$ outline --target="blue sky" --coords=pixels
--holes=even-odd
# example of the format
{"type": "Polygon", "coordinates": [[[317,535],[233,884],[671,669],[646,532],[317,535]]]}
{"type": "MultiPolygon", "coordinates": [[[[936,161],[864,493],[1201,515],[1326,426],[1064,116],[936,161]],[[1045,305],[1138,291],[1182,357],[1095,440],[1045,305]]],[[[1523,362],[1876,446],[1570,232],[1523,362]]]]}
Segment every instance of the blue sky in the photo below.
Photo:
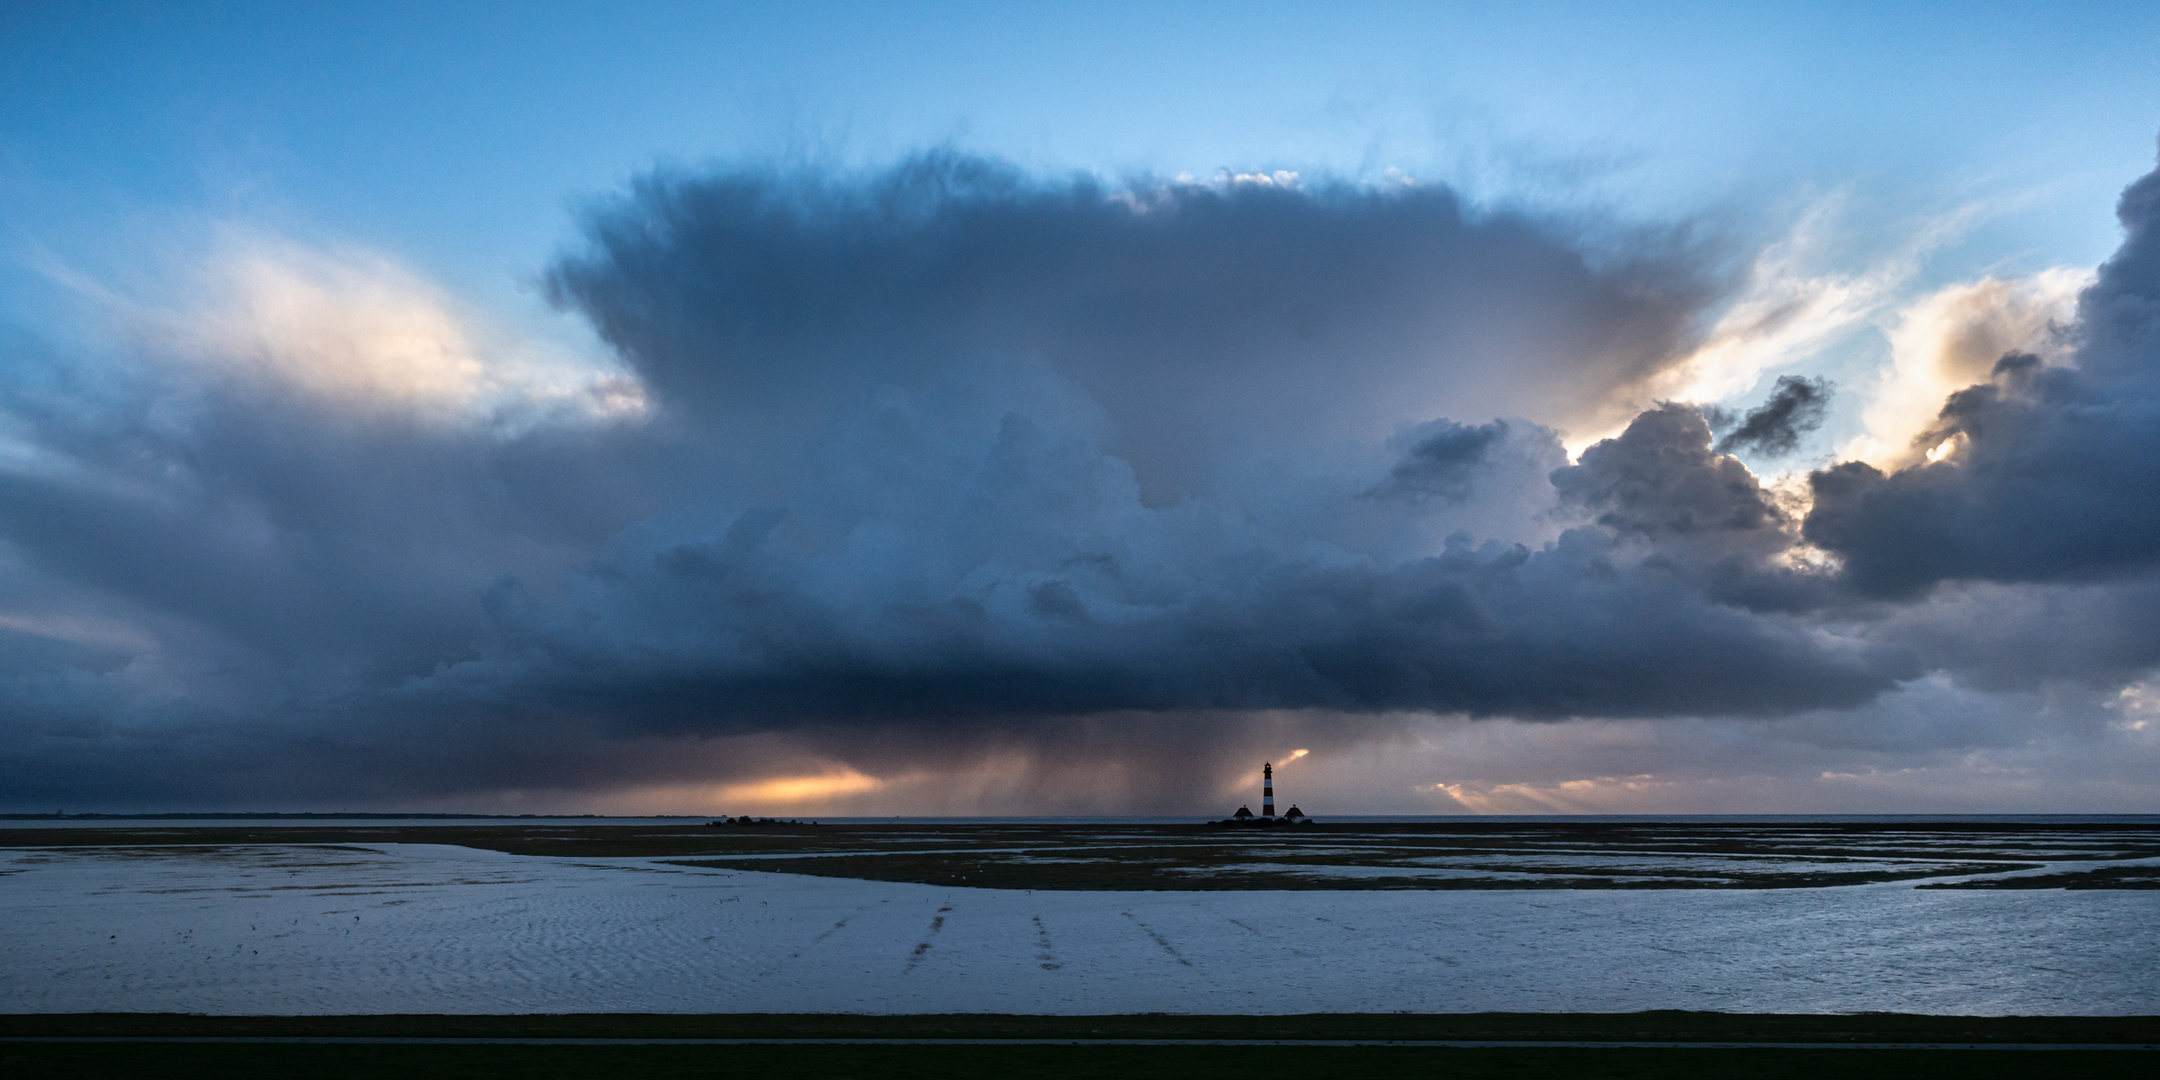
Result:
{"type": "Polygon", "coordinates": [[[1270,756],[1319,803],[1364,811],[2160,810],[2154,414],[2160,359],[2143,333],[2146,204],[2160,126],[2160,8],[2150,4],[0,4],[0,729],[0,787],[36,805],[1014,813],[1200,810],[1270,756]]]}
{"type": "Polygon", "coordinates": [[[1849,188],[1880,223],[1985,198],[2006,206],[1934,271],[1952,277],[1995,266],[2092,265],[2115,243],[2109,195],[2151,159],[2160,74],[2147,55],[2160,15],[2145,4],[1469,4],[1234,5],[820,4],[31,4],[8,4],[0,47],[0,180],[7,240],[94,265],[123,261],[146,217],[210,215],[335,236],[399,253],[476,290],[532,273],[569,231],[564,208],[657,163],[802,156],[864,163],[940,143],[1001,156],[1035,169],[1168,174],[1280,168],[1368,175],[1393,167],[1498,201],[1606,207],[1644,219],[1762,207],[1849,188]]]}

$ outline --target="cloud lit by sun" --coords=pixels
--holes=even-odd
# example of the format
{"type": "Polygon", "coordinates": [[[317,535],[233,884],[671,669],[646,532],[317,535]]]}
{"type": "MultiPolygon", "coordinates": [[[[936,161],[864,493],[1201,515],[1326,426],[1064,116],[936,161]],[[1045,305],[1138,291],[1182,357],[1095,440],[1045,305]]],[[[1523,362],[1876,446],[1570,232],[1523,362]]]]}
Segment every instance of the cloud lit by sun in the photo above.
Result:
{"type": "Polygon", "coordinates": [[[884,781],[852,769],[823,774],[775,777],[721,786],[713,792],[715,806],[756,809],[777,805],[797,806],[838,797],[873,792],[885,786],[884,781]]]}

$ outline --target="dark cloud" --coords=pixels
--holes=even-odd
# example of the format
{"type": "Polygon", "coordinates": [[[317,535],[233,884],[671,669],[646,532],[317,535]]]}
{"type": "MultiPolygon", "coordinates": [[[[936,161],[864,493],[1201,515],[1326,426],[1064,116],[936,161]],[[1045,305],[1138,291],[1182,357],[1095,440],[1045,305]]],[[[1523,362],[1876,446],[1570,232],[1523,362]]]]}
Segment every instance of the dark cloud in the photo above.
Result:
{"type": "Polygon", "coordinates": [[[1622,435],[1585,449],[1577,464],[1555,471],[1551,481],[1563,498],[1594,511],[1597,522],[1626,537],[1718,539],[1769,535],[1781,548],[1783,517],[1750,471],[1738,460],[1712,448],[1710,427],[1700,409],[1670,402],[1639,415],[1622,435]]]}
{"type": "Polygon", "coordinates": [[[588,246],[561,261],[548,278],[553,296],[590,318],[672,405],[759,443],[798,441],[839,399],[888,387],[922,394],[984,357],[1045,363],[1104,411],[1150,505],[1208,488],[1220,472],[1276,446],[1365,438],[1440,415],[1504,415],[1530,411],[1559,424],[1609,408],[1613,392],[1659,370],[1685,348],[1696,314],[1715,291],[1699,260],[1644,237],[1627,257],[1593,259],[1565,234],[1516,214],[1474,213],[1442,186],[1375,189],[1318,181],[1301,188],[1265,183],[1105,186],[1092,179],[1038,180],[991,161],[937,153],[865,177],[755,171],[655,175],[587,216],[588,246]]]}
{"type": "Polygon", "coordinates": [[[1577,464],[1554,470],[1549,481],[1565,504],[1581,510],[1632,548],[1646,569],[1691,583],[1703,602],[1768,614],[1799,614],[1839,606],[1843,601],[1836,583],[1825,575],[1783,560],[1797,539],[1793,520],[1741,461],[1714,448],[1709,418],[1695,406],[1667,403],[1639,415],[1621,435],[1585,449],[1577,464]]]}
{"type": "Polygon", "coordinates": [[[822,603],[799,584],[821,574],[767,553],[682,576],[670,566],[619,566],[608,602],[639,607],[543,637],[550,653],[564,658],[554,692],[599,703],[645,727],[674,731],[825,719],[1061,716],[1119,709],[1411,709],[1525,716],[1765,713],[1862,702],[1913,672],[1902,658],[1822,646],[1801,623],[1761,619],[1713,605],[1663,573],[1620,570],[1609,540],[1577,531],[1546,551],[1457,541],[1445,555],[1391,568],[1338,567],[1246,555],[1150,605],[1103,576],[1049,578],[1020,590],[1007,611],[994,588],[900,611],[881,605],[822,603]]]}
{"type": "Polygon", "coordinates": [[[1393,467],[1387,479],[1369,491],[1373,496],[1415,499],[1434,498],[1457,503],[1470,497],[1474,481],[1495,445],[1508,436],[1511,430],[1504,420],[1474,427],[1443,420],[1427,426],[1432,430],[1421,432],[1403,460],[1393,467]]]}
{"type": "Polygon", "coordinates": [[[1943,450],[1942,458],[1887,475],[1864,463],[1846,463],[1813,474],[1814,505],[1804,524],[1808,540],[1843,559],[1846,580],[1866,595],[1890,598],[1917,597],[1943,581],[2084,582],[2144,575],[2160,565],[2160,172],[2132,184],[2118,207],[2127,239],[2079,301],[2079,323],[2068,367],[2043,367],[2033,356],[2009,355],[1994,367],[1992,381],[1954,393],[1921,443],[1943,450]]]}
{"type": "Polygon", "coordinates": [[[2150,578],[2101,584],[2007,585],[1974,582],[1943,586],[1927,602],[1898,608],[1879,629],[1912,649],[1918,662],[1930,669],[1951,674],[1960,685],[1991,691],[2042,691],[2067,681],[2108,691],[2139,680],[2160,663],[2160,581],[2150,578]]]}
{"type": "Polygon", "coordinates": [[[558,573],[638,511],[651,493],[636,477],[641,450],[621,444],[620,432],[567,433],[546,429],[511,439],[388,418],[354,417],[282,396],[213,392],[196,396],[177,417],[174,398],[162,392],[98,403],[99,409],[22,410],[37,443],[71,468],[0,470],[0,537],[41,573],[119,607],[181,621],[277,665],[312,656],[379,669],[385,676],[421,673],[466,648],[483,627],[477,587],[500,575],[558,573]]]}
{"type": "Polygon", "coordinates": [[[246,368],[177,363],[156,342],[103,366],[24,348],[5,373],[0,466],[0,791],[39,804],[63,797],[390,802],[711,781],[835,759],[892,773],[1013,760],[1046,791],[1089,773],[1066,760],[1126,757],[1141,804],[1176,804],[1181,776],[1233,776],[1229,755],[1296,716],[1316,738],[1369,738],[1400,711],[1525,719],[1814,716],[1864,708],[1920,678],[2026,693],[2064,679],[2115,687],[2151,668],[2148,570],[2156,539],[2151,179],[2124,199],[2132,238],[2085,299],[2085,336],[2067,368],[2012,358],[1945,405],[1937,437],[1961,447],[1943,461],[1887,476],[1857,464],[1817,472],[1804,520],[1729,452],[1783,453],[1820,419],[1827,383],[1791,378],[1721,441],[1701,409],[1661,404],[1569,462],[1548,420],[1588,414],[1686,353],[1716,289],[1687,254],[1653,242],[1622,258],[1525,217],[1474,213],[1443,189],[1039,180],[982,160],[936,155],[862,177],[749,170],[653,176],[588,216],[588,243],[557,263],[548,288],[619,350],[656,407],[641,420],[508,421],[325,398],[246,368]]]}
{"type": "Polygon", "coordinates": [[[1749,449],[1768,458],[1793,453],[1803,436],[1819,428],[1825,419],[1832,386],[1827,380],[1782,375],[1777,381],[1771,398],[1763,405],[1749,411],[1739,425],[1719,440],[1716,448],[1720,454],[1749,449]]]}

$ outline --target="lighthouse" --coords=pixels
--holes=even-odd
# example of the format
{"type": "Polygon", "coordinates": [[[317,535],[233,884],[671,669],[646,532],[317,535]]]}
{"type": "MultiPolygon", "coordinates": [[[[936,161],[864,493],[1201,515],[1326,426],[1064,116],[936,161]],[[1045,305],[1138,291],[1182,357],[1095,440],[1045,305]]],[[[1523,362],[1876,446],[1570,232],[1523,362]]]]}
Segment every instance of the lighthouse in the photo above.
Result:
{"type": "MultiPolygon", "coordinates": [[[[1246,806],[1240,806],[1232,817],[1208,823],[1216,828],[1237,826],[1263,828],[1308,824],[1313,820],[1294,805],[1290,807],[1286,816],[1277,817],[1273,781],[1273,762],[1263,763],[1263,798],[1261,814],[1256,815],[1246,806]]],[[[1305,755],[1303,751],[1298,751],[1293,758],[1305,755]]]]}

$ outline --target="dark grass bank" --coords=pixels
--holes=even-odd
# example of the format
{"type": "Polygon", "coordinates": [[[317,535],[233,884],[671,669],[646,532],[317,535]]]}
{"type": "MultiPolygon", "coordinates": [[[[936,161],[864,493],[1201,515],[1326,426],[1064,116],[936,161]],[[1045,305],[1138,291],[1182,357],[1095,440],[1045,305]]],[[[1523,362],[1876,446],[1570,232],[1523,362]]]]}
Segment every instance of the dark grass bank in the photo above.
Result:
{"type": "Polygon", "coordinates": [[[1790,1080],[1906,1080],[1918,1076],[1953,1076],[1968,1080],[2150,1076],[2156,1055],[2131,1051],[2016,1051],[2008,1050],[1411,1048],[1393,1047],[846,1045],[629,1046],[17,1043],[0,1045],[0,1074],[15,1079],[145,1076],[229,1080],[278,1077],[480,1080],[631,1076],[646,1080],[697,1077],[937,1078],[1134,1080],[1215,1075],[1354,1078],[1445,1076],[1459,1080],[1706,1077],[1790,1080]]]}
{"type": "Polygon", "coordinates": [[[1664,1010],[1629,1013],[1320,1013],[1293,1015],[1044,1015],[954,1014],[876,1015],[833,1013],[622,1014],[223,1016],[164,1013],[0,1014],[0,1038],[262,1038],[872,1039],[1266,1039],[1270,1040],[1858,1043],[2046,1044],[2160,1044],[2160,1016],[1951,1016],[1881,1013],[1835,1015],[1730,1013],[1664,1010]]]}

